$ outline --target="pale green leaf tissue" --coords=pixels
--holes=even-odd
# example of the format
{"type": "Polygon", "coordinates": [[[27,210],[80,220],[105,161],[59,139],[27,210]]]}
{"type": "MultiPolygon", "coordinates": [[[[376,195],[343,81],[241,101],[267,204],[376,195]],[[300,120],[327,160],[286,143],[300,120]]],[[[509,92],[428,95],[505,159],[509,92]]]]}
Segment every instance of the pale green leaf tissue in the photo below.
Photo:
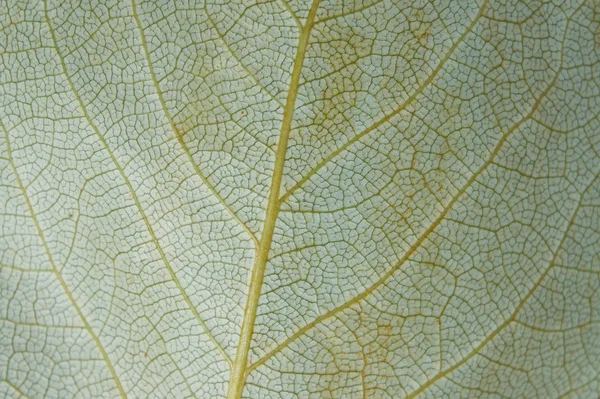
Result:
{"type": "Polygon", "coordinates": [[[146,0],[4,0],[0,4],[0,398],[238,398],[269,399],[308,398],[598,398],[600,391],[600,7],[598,0],[262,0],[258,1],[146,0]]]}

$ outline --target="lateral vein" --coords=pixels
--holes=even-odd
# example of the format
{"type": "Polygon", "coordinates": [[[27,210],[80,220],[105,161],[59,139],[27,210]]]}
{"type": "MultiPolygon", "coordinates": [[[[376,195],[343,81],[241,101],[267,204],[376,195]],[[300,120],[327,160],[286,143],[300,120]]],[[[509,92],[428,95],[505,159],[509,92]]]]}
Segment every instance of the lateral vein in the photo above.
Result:
{"type": "Polygon", "coordinates": [[[68,73],[66,63],[62,55],[59,51],[55,32],[50,22],[47,7],[47,1],[44,1],[44,12],[46,20],[54,46],[62,68],[63,73],[75,97],[82,112],[88,123],[102,144],[125,183],[140,214],[152,241],[160,256],[172,280],[180,292],[184,300],[194,316],[204,331],[227,362],[231,365],[231,360],[223,348],[212,334],[210,330],[187,294],[184,289],[161,246],[137,195],[129,179],[126,175],[99,129],[90,116],[82,99],[75,87],[71,78],[68,73]]]}
{"type": "Polygon", "coordinates": [[[246,232],[252,240],[255,246],[258,247],[258,241],[254,233],[250,229],[245,222],[241,220],[237,214],[233,209],[224,199],[200,169],[194,160],[187,144],[183,136],[177,127],[168,108],[167,108],[165,99],[154,70],[153,64],[151,60],[146,38],[141,23],[137,9],[137,5],[135,0],[131,0],[132,11],[135,22],[139,32],[141,42],[152,82],[158,97],[164,114],[170,126],[185,154],[189,162],[197,175],[218,201],[234,219],[246,232]]]}
{"type": "Polygon", "coordinates": [[[581,209],[582,202],[587,192],[599,179],[600,175],[597,175],[591,183],[586,188],[581,195],[577,206],[570,219],[561,241],[554,252],[553,258],[550,263],[547,269],[542,273],[528,293],[519,303],[508,319],[507,319],[466,356],[453,366],[441,371],[406,397],[408,399],[414,398],[422,393],[430,387],[436,382],[458,369],[476,355],[494,339],[499,334],[511,324],[515,322],[516,318],[520,312],[541,285],[550,272],[555,266],[559,255],[581,209]]]}
{"type": "Polygon", "coordinates": [[[60,284],[87,331],[93,340],[99,351],[113,379],[121,397],[125,399],[128,398],[126,394],[120,380],[110,359],[99,338],[92,329],[83,312],[76,302],[54,260],[50,250],[44,233],[38,220],[24,185],[18,172],[12,156],[12,150],[9,135],[4,123],[0,120],[0,126],[4,132],[8,156],[8,160],[16,180],[18,186],[23,196],[28,210],[50,264],[53,273],[60,284]]]}
{"type": "Polygon", "coordinates": [[[338,148],[330,153],[324,158],[294,185],[283,194],[280,199],[281,204],[285,203],[291,197],[293,193],[299,189],[314,175],[321,169],[351,146],[380,127],[389,122],[392,118],[400,113],[413,103],[417,98],[433,81],[446,64],[458,47],[472,31],[483,15],[487,6],[489,0],[485,0],[481,6],[479,12],[462,34],[450,48],[426,80],[401,104],[394,110],[381,118],[359,133],[354,136],[338,148]]]}
{"type": "Polygon", "coordinates": [[[534,104],[528,114],[524,116],[503,134],[486,161],[469,179],[452,198],[439,215],[422,234],[410,247],[404,255],[395,263],[393,267],[375,282],[361,293],[351,298],[337,307],[318,317],[297,331],[260,359],[249,367],[251,371],[265,363],[269,359],[280,352],[292,342],[302,336],[312,328],[364,299],[370,295],[396,273],[409,258],[419,249],[422,244],[430,235],[442,222],[458,201],[466,192],[468,188],[474,184],[477,179],[489,166],[493,161],[511,135],[521,126],[533,117],[546,93],[555,85],[556,78],[534,104]]]}

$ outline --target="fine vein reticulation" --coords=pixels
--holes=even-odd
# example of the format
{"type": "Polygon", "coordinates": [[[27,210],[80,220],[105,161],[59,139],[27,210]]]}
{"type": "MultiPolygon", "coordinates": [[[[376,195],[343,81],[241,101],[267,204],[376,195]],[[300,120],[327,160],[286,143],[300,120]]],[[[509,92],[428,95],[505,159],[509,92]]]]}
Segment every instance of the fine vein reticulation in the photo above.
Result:
{"type": "Polygon", "coordinates": [[[432,398],[436,397],[597,398],[600,391],[600,83],[600,6],[589,0],[567,2],[482,0],[400,2],[395,0],[357,1],[164,2],[147,0],[114,3],[41,1],[0,5],[0,386],[0,397],[243,398],[432,398]]]}

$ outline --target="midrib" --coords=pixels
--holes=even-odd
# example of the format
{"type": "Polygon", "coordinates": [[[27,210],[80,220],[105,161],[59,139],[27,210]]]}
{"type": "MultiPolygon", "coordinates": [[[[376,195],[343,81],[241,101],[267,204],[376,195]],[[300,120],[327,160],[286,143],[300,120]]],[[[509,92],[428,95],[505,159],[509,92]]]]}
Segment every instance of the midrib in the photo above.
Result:
{"type": "Polygon", "coordinates": [[[279,139],[275,156],[275,161],[262,234],[255,263],[253,267],[239,340],[231,374],[227,395],[227,399],[237,399],[241,398],[247,375],[248,358],[257,312],[268,256],[279,211],[279,201],[281,184],[283,175],[287,148],[295,107],[300,78],[306,51],[320,0],[313,0],[306,22],[302,28],[298,43],[298,47],[294,62],[288,94],[285,105],[279,139]]]}

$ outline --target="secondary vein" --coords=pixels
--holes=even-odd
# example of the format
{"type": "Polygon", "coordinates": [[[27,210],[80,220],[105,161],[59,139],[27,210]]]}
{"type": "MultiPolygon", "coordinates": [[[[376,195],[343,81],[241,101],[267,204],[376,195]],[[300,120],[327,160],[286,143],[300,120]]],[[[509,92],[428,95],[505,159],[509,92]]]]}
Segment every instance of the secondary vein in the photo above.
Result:
{"type": "Polygon", "coordinates": [[[69,86],[87,122],[98,138],[118,172],[121,176],[130,193],[136,207],[145,225],[149,235],[167,270],[170,275],[171,279],[178,289],[187,305],[201,327],[223,357],[229,363],[231,363],[228,355],[212,333],[187,294],[176,273],[169,261],[147,216],[131,182],[102,134],[90,115],[68,72],[67,66],[63,55],[59,50],[56,34],[49,18],[47,6],[47,1],[44,1],[44,13],[51,37],[62,71],[69,86]]]}
{"type": "MultiPolygon", "coordinates": [[[[115,369],[99,337],[93,330],[82,310],[76,302],[57,265],[54,260],[45,236],[28,195],[26,188],[21,179],[12,156],[12,149],[10,143],[8,131],[0,120],[0,128],[4,131],[6,150],[7,148],[8,161],[15,177],[18,186],[22,194],[34,225],[52,269],[52,271],[79,317],[85,328],[93,340],[107,366],[113,380],[120,396],[124,399],[126,399],[127,395],[115,369]]],[[[16,387],[12,387],[17,391],[16,387]]]]}
{"type": "Polygon", "coordinates": [[[196,174],[219,202],[233,218],[246,232],[257,247],[258,241],[254,233],[243,220],[239,217],[237,213],[225,200],[220,194],[216,188],[209,180],[200,169],[194,160],[187,144],[183,136],[177,127],[165,101],[162,89],[161,89],[152,64],[145,34],[143,30],[137,9],[137,5],[135,0],[131,0],[132,11],[134,20],[138,29],[143,50],[151,79],[160,103],[164,114],[170,126],[185,154],[189,162],[192,166],[196,174]]]}

